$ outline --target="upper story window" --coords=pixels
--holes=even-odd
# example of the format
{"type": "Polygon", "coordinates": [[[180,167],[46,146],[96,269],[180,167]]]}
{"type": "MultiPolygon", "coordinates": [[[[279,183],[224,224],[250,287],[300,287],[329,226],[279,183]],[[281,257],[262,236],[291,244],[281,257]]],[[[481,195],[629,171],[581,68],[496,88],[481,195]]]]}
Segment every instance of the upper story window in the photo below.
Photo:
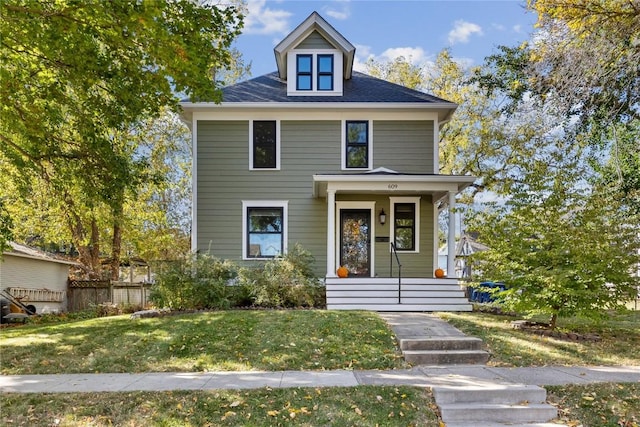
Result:
{"type": "Polygon", "coordinates": [[[278,170],[280,166],[279,145],[279,124],[276,120],[261,121],[255,120],[250,123],[250,169],[273,169],[278,170]]]}
{"type": "Polygon", "coordinates": [[[419,237],[420,197],[391,197],[392,215],[392,225],[393,241],[398,251],[409,252],[419,252],[418,235],[419,237]]]}
{"type": "Polygon", "coordinates": [[[287,57],[288,76],[287,81],[287,95],[292,96],[341,96],[343,91],[343,58],[342,53],[337,50],[329,49],[314,49],[308,48],[292,50],[287,57]]]}
{"type": "Polygon", "coordinates": [[[311,91],[313,78],[312,79],[313,71],[313,56],[309,54],[302,55],[296,55],[296,89],[298,90],[311,91]]]}
{"type": "Polygon", "coordinates": [[[334,70],[333,63],[334,55],[317,55],[317,68],[318,72],[317,81],[317,89],[320,91],[332,91],[334,86],[334,70]]]}
{"type": "Polygon", "coordinates": [[[369,121],[358,120],[360,121],[345,121],[343,167],[347,169],[371,169],[370,125],[369,127],[369,121]]]}

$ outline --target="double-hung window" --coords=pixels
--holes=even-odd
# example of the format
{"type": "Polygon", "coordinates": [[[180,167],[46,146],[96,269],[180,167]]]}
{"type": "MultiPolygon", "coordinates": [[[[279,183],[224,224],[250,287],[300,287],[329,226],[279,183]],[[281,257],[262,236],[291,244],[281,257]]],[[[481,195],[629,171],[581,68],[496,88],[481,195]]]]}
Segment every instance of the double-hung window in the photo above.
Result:
{"type": "Polygon", "coordinates": [[[344,154],[344,167],[347,169],[365,169],[370,168],[370,136],[369,121],[345,121],[344,154]]]}
{"type": "Polygon", "coordinates": [[[321,55],[317,55],[317,91],[332,91],[334,88],[334,56],[330,54],[328,55],[325,54],[321,55]]]}
{"type": "Polygon", "coordinates": [[[303,91],[312,91],[313,71],[313,55],[309,54],[300,54],[296,56],[296,90],[303,91]]]}
{"type": "Polygon", "coordinates": [[[402,198],[391,198],[392,212],[392,225],[393,241],[398,251],[409,252],[419,252],[419,215],[420,197],[404,197],[402,198]]]}
{"type": "Polygon", "coordinates": [[[243,259],[261,259],[272,258],[281,255],[286,252],[287,230],[287,201],[243,201],[243,238],[244,242],[243,259]]]}
{"type": "Polygon", "coordinates": [[[250,125],[250,169],[279,169],[279,127],[277,121],[273,120],[267,121],[263,121],[253,120],[250,125]]]}

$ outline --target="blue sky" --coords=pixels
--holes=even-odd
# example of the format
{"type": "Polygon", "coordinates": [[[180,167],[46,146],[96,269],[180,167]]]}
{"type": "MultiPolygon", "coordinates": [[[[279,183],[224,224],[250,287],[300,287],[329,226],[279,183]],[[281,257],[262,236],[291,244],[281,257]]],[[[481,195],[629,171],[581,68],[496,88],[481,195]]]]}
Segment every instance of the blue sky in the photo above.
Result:
{"type": "Polygon", "coordinates": [[[364,71],[363,65],[370,56],[379,61],[391,60],[401,55],[420,66],[428,66],[442,49],[450,48],[454,59],[466,65],[480,65],[484,57],[496,52],[496,47],[500,45],[513,46],[530,39],[535,21],[535,15],[526,11],[525,1],[517,0],[447,0],[379,1],[362,0],[309,1],[305,0],[248,0],[248,14],[245,20],[245,29],[236,44],[246,62],[252,62],[252,77],[256,77],[276,70],[273,47],[315,10],[321,15],[356,47],[355,70],[364,71]]]}

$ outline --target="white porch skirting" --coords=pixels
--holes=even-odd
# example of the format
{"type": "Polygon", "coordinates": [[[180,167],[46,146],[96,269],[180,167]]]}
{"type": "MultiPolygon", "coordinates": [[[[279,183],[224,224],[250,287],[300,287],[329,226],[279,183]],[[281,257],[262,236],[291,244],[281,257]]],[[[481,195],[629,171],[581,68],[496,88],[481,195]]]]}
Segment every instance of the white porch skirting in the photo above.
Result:
{"type": "Polygon", "coordinates": [[[403,278],[399,289],[398,278],[326,278],[326,289],[327,309],[340,310],[401,311],[472,311],[472,306],[465,296],[465,292],[456,279],[410,278],[403,278]]]}

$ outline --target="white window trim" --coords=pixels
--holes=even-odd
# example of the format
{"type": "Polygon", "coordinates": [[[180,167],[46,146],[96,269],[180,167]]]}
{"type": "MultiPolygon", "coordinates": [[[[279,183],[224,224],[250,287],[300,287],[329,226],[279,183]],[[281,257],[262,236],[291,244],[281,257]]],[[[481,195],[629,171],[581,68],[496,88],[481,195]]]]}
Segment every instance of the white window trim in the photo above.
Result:
{"type": "Polygon", "coordinates": [[[373,169],[373,120],[371,120],[352,118],[354,119],[343,119],[341,122],[341,169],[344,171],[367,171],[373,169]],[[350,122],[353,121],[368,121],[368,164],[366,168],[347,168],[347,162],[346,147],[347,143],[346,128],[346,122],[350,122]]]}
{"type": "Polygon", "coordinates": [[[282,226],[283,242],[282,255],[287,254],[288,244],[288,201],[277,200],[242,200],[242,259],[250,261],[257,260],[265,260],[274,259],[271,257],[265,257],[261,258],[257,257],[249,257],[247,251],[247,241],[248,237],[247,220],[247,212],[248,208],[259,207],[282,208],[283,212],[283,221],[282,226]]]}
{"type": "Polygon", "coordinates": [[[253,164],[254,162],[254,149],[253,145],[254,137],[253,139],[254,125],[254,119],[249,120],[249,170],[254,171],[273,171],[281,169],[281,121],[276,119],[264,118],[266,119],[255,119],[255,121],[275,121],[276,125],[276,168],[255,168],[253,164]]]}
{"type": "Polygon", "coordinates": [[[406,253],[420,253],[420,199],[419,195],[418,197],[390,197],[390,234],[391,234],[390,238],[391,242],[395,242],[395,204],[402,203],[413,203],[415,206],[415,250],[411,251],[401,250],[397,252],[406,253]]]}
{"type": "Polygon", "coordinates": [[[342,96],[343,92],[343,82],[344,78],[343,71],[343,57],[341,51],[333,49],[321,49],[317,50],[311,49],[293,49],[287,55],[287,96],[342,96]],[[333,91],[317,90],[317,61],[318,55],[333,55],[334,59],[334,72],[333,76],[334,80],[333,91]],[[297,90],[297,66],[296,59],[298,54],[307,55],[312,55],[312,90],[297,90]]]}

